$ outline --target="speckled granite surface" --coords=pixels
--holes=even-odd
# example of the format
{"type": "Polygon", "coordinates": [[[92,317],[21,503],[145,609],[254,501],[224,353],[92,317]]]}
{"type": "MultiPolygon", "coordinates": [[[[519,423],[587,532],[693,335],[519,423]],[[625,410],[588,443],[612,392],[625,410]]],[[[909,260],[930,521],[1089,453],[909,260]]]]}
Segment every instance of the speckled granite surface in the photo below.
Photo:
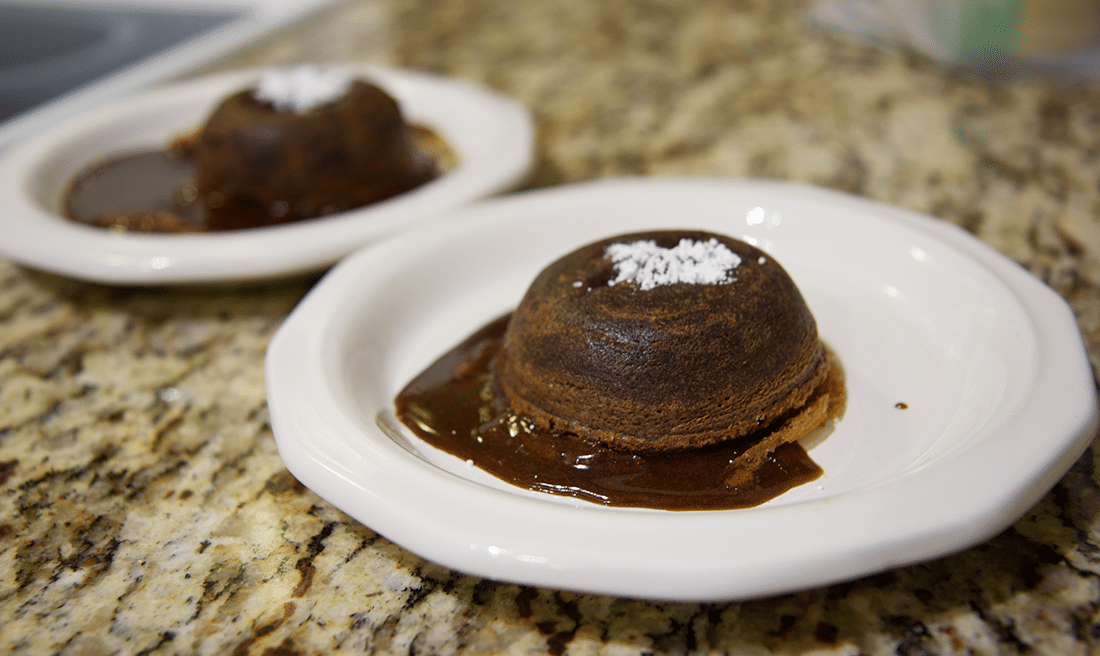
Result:
{"type": "MultiPolygon", "coordinates": [[[[844,584],[768,599],[720,604],[662,604],[515,586],[471,578],[418,559],[339,512],[291,479],[278,458],[267,421],[261,362],[268,339],[313,280],[301,279],[237,289],[197,290],[112,289],[54,278],[0,262],[0,649],[16,653],[117,654],[495,653],[651,654],[1091,654],[1100,649],[1100,477],[1091,448],[1055,488],[1011,529],[987,543],[950,557],[844,584]]],[[[540,158],[532,187],[624,174],[759,176],[807,181],[924,211],[962,225],[1032,271],[1066,297],[1078,317],[1095,370],[1100,363],[1100,85],[1033,80],[989,81],[949,71],[915,56],[846,42],[805,23],[803,2],[791,0],[526,0],[385,0],[342,4],[221,63],[218,67],[301,61],[363,59],[470,78],[510,94],[534,109],[540,158]]]]}

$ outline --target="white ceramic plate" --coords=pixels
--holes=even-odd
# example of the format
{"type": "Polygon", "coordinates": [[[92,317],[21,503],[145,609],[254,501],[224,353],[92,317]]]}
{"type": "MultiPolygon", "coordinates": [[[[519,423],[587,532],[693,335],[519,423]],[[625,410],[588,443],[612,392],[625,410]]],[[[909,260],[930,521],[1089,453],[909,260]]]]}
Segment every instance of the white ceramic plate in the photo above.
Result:
{"type": "Polygon", "coordinates": [[[934,219],[831,191],[773,181],[621,180],[529,192],[484,202],[354,255],[330,272],[296,309],[272,341],[267,356],[267,384],[275,438],[287,467],[302,482],[341,509],[410,551],[446,566],[493,579],[581,591],[663,599],[719,600],[769,595],[833,582],[957,551],[994,535],[1022,515],[1063,475],[1094,435],[1098,415],[1092,378],[1075,320],[1062,299],[1016,265],[962,231],[934,219]],[[537,272],[551,261],[586,242],[624,232],[667,227],[702,228],[753,241],[776,258],[795,279],[845,369],[850,396],[846,416],[810,452],[825,476],[754,509],[714,512],[674,512],[610,508],[518,490],[423,444],[394,420],[392,399],[412,377],[471,331],[514,307],[537,272]]]}
{"type": "Polygon", "coordinates": [[[290,275],[325,268],[346,254],[392,232],[408,228],[439,213],[511,187],[528,172],[533,152],[533,125],[527,110],[510,99],[468,83],[411,72],[358,65],[355,70],[384,88],[398,100],[408,121],[434,128],[461,158],[458,166],[436,180],[392,199],[321,219],[252,230],[186,235],[146,235],[119,233],[69,222],[59,215],[64,190],[77,172],[108,155],[141,149],[162,147],[176,137],[197,128],[220,99],[255,82],[260,71],[239,71],[168,86],[105,105],[60,124],[36,138],[22,141],[0,157],[0,255],[31,267],[71,277],[100,282],[146,285],[242,281],[290,275]]]}

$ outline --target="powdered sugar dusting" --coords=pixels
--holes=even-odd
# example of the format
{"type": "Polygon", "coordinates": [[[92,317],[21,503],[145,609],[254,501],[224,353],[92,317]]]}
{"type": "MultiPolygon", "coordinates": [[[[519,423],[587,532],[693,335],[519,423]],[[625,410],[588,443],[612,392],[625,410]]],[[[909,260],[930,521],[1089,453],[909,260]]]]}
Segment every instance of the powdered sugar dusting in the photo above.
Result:
{"type": "Polygon", "coordinates": [[[614,243],[605,248],[605,256],[615,264],[616,277],[607,284],[611,286],[624,282],[636,283],[643,291],[659,286],[679,283],[698,284],[720,284],[733,281],[730,272],[741,264],[742,259],[714,237],[704,242],[684,238],[673,248],[662,248],[653,240],[640,240],[629,243],[614,243]]]}
{"type": "Polygon", "coordinates": [[[272,103],[276,109],[302,114],[314,108],[341,98],[347,91],[353,79],[347,72],[330,68],[326,69],[308,65],[304,65],[288,69],[275,69],[264,72],[260,79],[254,94],[255,99],[272,103]]]}

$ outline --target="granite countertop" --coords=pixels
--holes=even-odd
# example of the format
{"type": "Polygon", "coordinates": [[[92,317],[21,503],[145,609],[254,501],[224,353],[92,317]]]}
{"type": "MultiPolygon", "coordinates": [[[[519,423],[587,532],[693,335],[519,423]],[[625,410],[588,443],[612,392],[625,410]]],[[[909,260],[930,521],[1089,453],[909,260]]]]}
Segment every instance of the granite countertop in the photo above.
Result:
{"type": "MultiPolygon", "coordinates": [[[[340,512],[291,478],[275,450],[265,401],[262,361],[271,334],[315,281],[310,277],[232,288],[168,289],[113,288],[67,280],[0,262],[0,648],[14,653],[141,654],[485,653],[654,654],[694,652],[748,654],[1087,654],[1100,650],[1100,479],[1092,447],[1038,505],[996,538],[955,555],[845,583],[772,598],[726,603],[658,603],[519,586],[471,577],[419,559],[340,512]]],[[[747,176],[797,180],[835,188],[931,214],[964,227],[1038,276],[1064,297],[1075,311],[1095,372],[1100,354],[1100,84],[1021,78],[991,79],[949,69],[915,54],[851,42],[813,27],[800,0],[524,0],[377,0],[338,4],[209,68],[319,60],[365,60],[467,78],[511,95],[533,109],[539,159],[529,187],[623,175],[747,176]]]]}

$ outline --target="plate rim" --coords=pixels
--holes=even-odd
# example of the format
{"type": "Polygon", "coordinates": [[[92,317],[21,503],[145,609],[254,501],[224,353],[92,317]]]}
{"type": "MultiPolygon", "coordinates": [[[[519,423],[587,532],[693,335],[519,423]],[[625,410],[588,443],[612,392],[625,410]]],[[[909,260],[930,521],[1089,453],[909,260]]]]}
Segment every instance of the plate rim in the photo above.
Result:
{"type": "MultiPolygon", "coordinates": [[[[263,71],[290,67],[271,66],[231,70],[160,86],[108,102],[53,127],[49,132],[23,140],[0,154],[0,198],[8,207],[0,216],[0,256],[35,269],[92,282],[137,285],[169,285],[249,282],[322,270],[353,251],[393,232],[408,229],[442,212],[515,187],[530,173],[534,159],[534,124],[530,111],[517,101],[472,81],[365,63],[332,62],[319,65],[349,70],[388,89],[404,107],[406,115],[428,113],[412,119],[428,123],[448,121],[445,113],[455,101],[492,115],[494,131],[444,136],[453,142],[477,143],[479,149],[446,174],[411,192],[363,208],[315,220],[232,232],[177,235],[116,233],[68,221],[37,205],[30,190],[32,174],[66,146],[151,109],[195,103],[210,106],[226,94],[254,82],[263,71]],[[417,96],[436,96],[430,105],[417,96]]],[[[165,124],[178,134],[198,126],[202,116],[192,125],[165,124]]]]}
{"type": "MultiPolygon", "coordinates": [[[[1049,379],[1052,361],[1069,364],[1073,378],[1090,385],[1069,403],[1064,388],[1053,399],[1076,410],[1060,420],[1058,450],[1048,453],[1043,470],[1011,491],[985,492],[965,517],[959,515],[919,531],[903,525],[890,526],[893,541],[867,545],[847,538],[817,541],[817,553],[805,555],[778,576],[774,561],[758,573],[730,567],[715,575],[672,561],[658,573],[640,562],[624,561],[617,572],[608,573],[606,558],[593,558],[586,544],[573,545],[580,554],[563,562],[549,562],[520,540],[507,549],[474,540],[484,526],[450,526],[449,548],[438,548],[444,540],[437,531],[435,546],[410,538],[398,511],[376,505],[368,511],[345,507],[348,489],[380,498],[376,491],[365,491],[335,473],[295,431],[331,431],[331,440],[354,439],[357,429],[338,418],[334,426],[317,416],[302,420],[303,404],[324,404],[319,391],[324,378],[307,363],[323,358],[319,335],[310,334],[309,325],[323,325],[314,315],[340,293],[341,279],[373,258],[416,237],[412,232],[363,250],[334,269],[295,310],[272,339],[265,361],[272,426],[279,452],[290,471],[309,488],[396,543],[432,561],[487,578],[602,594],[690,601],[743,599],[787,592],[848,579],[954,552],[994,535],[1027,511],[1068,469],[1095,435],[1098,418],[1091,372],[1076,321],[1064,300],[1013,262],[959,228],[927,216],[860,197],[795,182],[688,178],[621,178],[523,192],[481,203],[459,211],[466,218],[494,211],[502,212],[564,194],[685,192],[745,189],[806,196],[824,202],[840,203],[923,232],[959,250],[993,273],[1010,289],[1035,324],[1041,346],[1054,353],[1055,361],[1040,353],[1036,377],[1049,379]],[[915,541],[902,553],[886,548],[915,541]],[[731,582],[728,577],[735,570],[744,577],[731,582]]],[[[515,496],[462,480],[450,481],[497,513],[516,511],[515,496]]],[[[569,523],[588,530],[600,530],[617,509],[560,506],[549,514],[569,513],[569,523]]],[[[706,525],[713,534],[735,510],[706,513],[663,513],[661,523],[668,526],[706,525]]],[[[797,505],[751,509],[755,528],[781,525],[786,517],[806,512],[797,505]]],[[[867,507],[869,495],[850,494],[843,502],[850,517],[867,507]]],[[[931,465],[938,471],[958,467],[958,457],[931,465]]],[[[409,454],[402,456],[391,442],[386,457],[419,459],[409,454]]],[[[454,221],[443,230],[464,231],[462,222],[454,221]]],[[[925,490],[949,500],[946,490],[925,490]]],[[[770,545],[787,554],[782,545],[770,545]]],[[[755,539],[768,543],[768,535],[755,539]]]]}

